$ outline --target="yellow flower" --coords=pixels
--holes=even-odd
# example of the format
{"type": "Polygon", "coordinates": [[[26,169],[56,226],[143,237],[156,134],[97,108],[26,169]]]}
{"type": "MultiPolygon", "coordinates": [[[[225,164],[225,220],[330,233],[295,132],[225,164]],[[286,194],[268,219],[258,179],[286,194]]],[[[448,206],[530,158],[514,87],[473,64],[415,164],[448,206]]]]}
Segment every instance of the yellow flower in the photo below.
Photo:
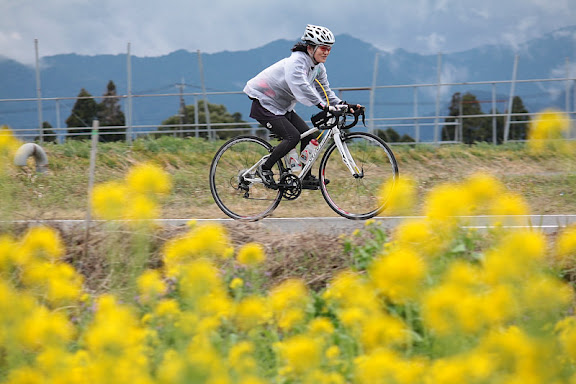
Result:
{"type": "Polygon", "coordinates": [[[555,329],[558,333],[558,338],[563,348],[571,359],[576,362],[576,318],[572,316],[563,319],[557,323],[555,329]]]}
{"type": "Polygon", "coordinates": [[[451,239],[449,236],[440,236],[432,221],[425,219],[415,219],[411,220],[406,220],[402,222],[394,229],[393,236],[394,240],[400,245],[398,246],[406,247],[408,246],[423,255],[432,257],[437,256],[439,251],[443,248],[444,243],[449,243],[451,239]]]}
{"type": "Polygon", "coordinates": [[[313,336],[326,336],[330,335],[334,333],[334,327],[332,323],[328,318],[324,317],[315,317],[308,325],[309,333],[313,336]]]}
{"type": "Polygon", "coordinates": [[[38,294],[45,298],[54,305],[64,304],[68,304],[72,301],[80,300],[83,293],[82,290],[83,277],[77,273],[73,267],[68,264],[62,263],[55,264],[46,262],[40,262],[33,265],[29,265],[23,270],[22,277],[22,282],[32,288],[37,288],[38,294]]]}
{"type": "Polygon", "coordinates": [[[16,240],[9,235],[3,234],[0,237],[0,273],[3,271],[8,271],[13,265],[16,259],[16,253],[18,244],[16,240]]]}
{"type": "Polygon", "coordinates": [[[217,290],[222,290],[222,283],[217,269],[210,261],[203,259],[197,259],[186,265],[181,268],[181,278],[179,282],[179,288],[180,292],[185,299],[196,300],[200,297],[211,293],[217,290]]]}
{"type": "Polygon", "coordinates": [[[28,230],[21,243],[21,247],[20,251],[28,254],[34,257],[43,258],[47,260],[56,260],[60,258],[64,255],[64,247],[60,237],[54,229],[47,227],[34,227],[28,230]]]}
{"type": "Polygon", "coordinates": [[[558,259],[561,263],[568,263],[576,258],[576,225],[572,225],[563,229],[559,234],[556,240],[556,255],[558,259]]]}
{"type": "Polygon", "coordinates": [[[204,316],[214,316],[220,319],[225,318],[229,318],[233,311],[233,302],[227,294],[227,292],[220,287],[217,287],[210,293],[198,298],[197,301],[197,312],[204,316]]]}
{"type": "Polygon", "coordinates": [[[118,304],[114,296],[107,294],[100,297],[97,301],[97,310],[93,321],[88,327],[83,336],[87,350],[97,356],[102,356],[119,357],[124,355],[128,352],[136,356],[143,351],[145,345],[144,341],[146,333],[142,328],[138,326],[138,322],[130,307],[118,304]]]}
{"type": "Polygon", "coordinates": [[[261,264],[266,258],[265,254],[264,249],[261,244],[255,243],[248,243],[243,246],[239,250],[237,258],[238,262],[246,266],[255,266],[261,264]]]}
{"type": "Polygon", "coordinates": [[[257,296],[248,296],[241,301],[236,305],[235,314],[236,322],[241,330],[249,330],[256,326],[264,324],[270,320],[272,315],[268,306],[268,304],[265,298],[257,296]]]}
{"type": "MultiPolygon", "coordinates": [[[[530,210],[528,205],[524,199],[520,195],[508,192],[497,196],[492,202],[488,208],[488,213],[495,216],[519,216],[508,220],[512,223],[519,224],[527,224],[525,216],[528,215],[530,210]]],[[[502,224],[502,218],[495,217],[496,224],[502,224]]]]}
{"type": "Polygon", "coordinates": [[[328,305],[343,308],[361,308],[366,312],[378,312],[380,307],[379,301],[376,293],[370,285],[356,273],[349,271],[344,271],[335,276],[326,290],[323,294],[323,298],[327,301],[328,305]]]}
{"type": "Polygon", "coordinates": [[[220,225],[210,224],[192,228],[189,232],[182,236],[171,240],[166,243],[164,249],[164,262],[166,266],[166,274],[171,277],[180,275],[181,266],[187,265],[194,260],[203,257],[209,257],[226,258],[231,256],[229,242],[225,228],[220,225]]]}
{"type": "Polygon", "coordinates": [[[565,134],[569,132],[571,124],[567,114],[551,109],[547,109],[537,115],[530,123],[528,138],[528,145],[530,149],[537,153],[542,151],[547,147],[563,150],[567,148],[563,139],[565,134]]]}
{"type": "Polygon", "coordinates": [[[98,217],[107,220],[117,220],[123,218],[126,202],[129,196],[129,193],[125,186],[118,182],[112,181],[96,185],[92,190],[91,201],[93,213],[98,217]]]}
{"type": "Polygon", "coordinates": [[[300,375],[317,367],[321,361],[322,357],[321,345],[317,340],[301,335],[297,335],[276,344],[276,347],[281,361],[294,372],[300,375]]]}
{"type": "Polygon", "coordinates": [[[50,312],[45,308],[39,306],[31,313],[19,324],[18,329],[19,341],[27,348],[33,348],[65,345],[73,337],[73,328],[66,318],[65,314],[60,312],[50,312]]]}
{"type": "Polygon", "coordinates": [[[493,176],[482,173],[476,173],[469,177],[466,181],[464,186],[468,191],[475,206],[479,209],[485,209],[489,203],[492,200],[503,192],[504,188],[500,182],[495,178],[493,176]]]}
{"type": "Polygon", "coordinates": [[[332,345],[326,349],[326,351],[325,355],[328,360],[331,361],[340,357],[341,352],[339,347],[335,345],[332,345]]]}
{"type": "Polygon", "coordinates": [[[546,245],[545,237],[542,233],[526,230],[511,233],[503,237],[495,248],[487,251],[483,262],[486,278],[488,282],[494,284],[507,281],[517,282],[521,282],[533,273],[535,269],[541,267],[544,260],[546,245]]]}
{"type": "MultiPolygon", "coordinates": [[[[440,335],[444,335],[453,332],[461,332],[461,327],[460,320],[458,314],[464,311],[471,309],[463,296],[462,291],[459,287],[453,284],[444,284],[427,291],[422,298],[422,318],[426,326],[440,335]]],[[[471,314],[471,319],[474,319],[475,314],[471,314]]]]}
{"type": "Polygon", "coordinates": [[[250,373],[255,371],[257,367],[257,363],[253,356],[255,348],[252,342],[248,341],[240,341],[240,342],[232,346],[228,354],[228,360],[231,368],[232,368],[237,372],[243,374],[250,373]]]}
{"type": "Polygon", "coordinates": [[[539,316],[555,315],[567,309],[574,297],[572,288],[566,283],[554,278],[543,276],[535,276],[523,282],[522,297],[523,308],[531,310],[539,316]]]}
{"type": "Polygon", "coordinates": [[[141,300],[144,302],[148,302],[152,301],[156,299],[165,293],[167,289],[166,285],[162,278],[160,274],[157,270],[147,270],[139,276],[137,280],[137,284],[141,300]]]}
{"type": "Polygon", "coordinates": [[[361,334],[360,339],[365,350],[370,351],[380,348],[404,344],[410,340],[410,334],[408,329],[404,323],[399,319],[385,314],[381,314],[375,316],[365,317],[360,320],[360,330],[361,334]]]}
{"type": "Polygon", "coordinates": [[[181,313],[178,302],[173,299],[166,299],[158,302],[155,308],[154,313],[157,317],[169,319],[174,319],[178,317],[181,313]]]}
{"type": "Polygon", "coordinates": [[[299,279],[288,279],[272,289],[268,296],[272,311],[277,320],[277,324],[281,328],[288,330],[302,323],[304,319],[304,312],[306,307],[310,300],[308,294],[307,289],[303,281],[299,279]]]}
{"type": "Polygon", "coordinates": [[[364,355],[361,355],[354,360],[354,373],[355,381],[359,384],[388,383],[401,383],[403,384],[422,383],[424,377],[428,376],[427,366],[420,360],[407,360],[403,359],[395,352],[385,348],[381,348],[364,355]]]}
{"type": "Polygon", "coordinates": [[[240,278],[237,277],[233,279],[232,280],[229,285],[229,286],[232,290],[236,290],[241,288],[244,284],[244,281],[240,278]]]}
{"type": "Polygon", "coordinates": [[[413,299],[418,294],[427,270],[426,265],[419,255],[407,248],[397,248],[392,250],[387,254],[379,257],[373,261],[369,268],[369,275],[372,282],[379,290],[391,300],[395,302],[403,302],[413,299]]]}
{"type": "Polygon", "coordinates": [[[132,167],[126,177],[126,183],[128,188],[134,192],[146,195],[160,195],[169,193],[171,189],[171,182],[167,173],[159,167],[153,164],[145,163],[132,167]]]}
{"type": "Polygon", "coordinates": [[[16,138],[13,133],[8,126],[2,125],[0,128],[0,156],[6,155],[7,156],[11,156],[18,148],[21,144],[21,141],[16,138]]]}
{"type": "Polygon", "coordinates": [[[380,194],[380,199],[381,203],[385,204],[385,212],[392,214],[407,214],[411,212],[415,206],[417,191],[415,182],[412,178],[404,176],[396,179],[397,180],[390,179],[381,187],[380,194]]]}
{"type": "MultiPolygon", "coordinates": [[[[144,221],[148,221],[156,219],[160,216],[160,211],[157,203],[153,200],[144,195],[136,195],[129,198],[127,206],[125,202],[125,207],[124,214],[126,219],[131,220],[144,221]]],[[[141,222],[137,224],[142,224],[141,222]]]]}
{"type": "Polygon", "coordinates": [[[471,215],[473,204],[472,196],[468,190],[461,185],[453,184],[444,184],[436,187],[430,191],[425,204],[425,215],[430,219],[437,221],[442,221],[448,223],[454,223],[462,219],[459,217],[471,215]]]}

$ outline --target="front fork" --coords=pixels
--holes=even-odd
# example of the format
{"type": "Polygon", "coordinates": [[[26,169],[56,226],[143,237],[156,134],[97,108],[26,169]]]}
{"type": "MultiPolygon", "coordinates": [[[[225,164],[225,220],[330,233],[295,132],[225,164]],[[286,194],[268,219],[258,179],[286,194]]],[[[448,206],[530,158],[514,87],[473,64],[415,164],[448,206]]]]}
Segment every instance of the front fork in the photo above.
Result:
{"type": "Polygon", "coordinates": [[[341,155],[343,161],[351,173],[355,178],[363,178],[363,171],[356,164],[345,142],[344,143],[342,132],[339,130],[334,130],[334,141],[341,155]]]}

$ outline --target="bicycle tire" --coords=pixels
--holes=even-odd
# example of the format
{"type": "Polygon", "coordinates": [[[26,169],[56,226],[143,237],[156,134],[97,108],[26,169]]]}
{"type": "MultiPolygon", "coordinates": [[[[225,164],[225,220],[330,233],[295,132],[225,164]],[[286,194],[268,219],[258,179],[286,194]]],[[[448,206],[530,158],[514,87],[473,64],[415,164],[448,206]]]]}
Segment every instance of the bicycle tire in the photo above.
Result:
{"type": "MultiPolygon", "coordinates": [[[[282,191],[267,188],[260,182],[248,182],[239,175],[252,167],[265,155],[271,152],[272,146],[263,139],[253,136],[238,136],[227,141],[216,153],[211,164],[209,178],[211,192],[217,206],[229,217],[239,220],[255,221],[270,215],[282,200],[282,191]]],[[[278,162],[272,169],[276,177],[280,174],[278,162]]]]}
{"type": "Polygon", "coordinates": [[[326,150],[319,166],[321,191],[326,202],[335,212],[346,218],[354,220],[363,220],[371,218],[380,213],[386,207],[387,197],[381,196],[383,184],[390,180],[395,183],[399,176],[398,165],[391,148],[380,138],[370,133],[356,132],[346,134],[343,139],[357,166],[362,171],[363,177],[355,178],[344,163],[337,148],[336,143],[332,143],[326,150]],[[329,184],[324,183],[328,178],[329,184]]]}

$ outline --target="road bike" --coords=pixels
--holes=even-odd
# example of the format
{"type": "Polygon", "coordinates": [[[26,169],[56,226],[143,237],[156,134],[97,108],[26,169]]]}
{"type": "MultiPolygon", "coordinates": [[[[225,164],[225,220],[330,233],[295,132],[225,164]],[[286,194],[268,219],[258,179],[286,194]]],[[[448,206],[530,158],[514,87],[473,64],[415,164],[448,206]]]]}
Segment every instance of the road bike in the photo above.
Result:
{"type": "Polygon", "coordinates": [[[360,116],[364,122],[364,108],[358,108],[353,112],[344,104],[340,109],[329,112],[323,111],[312,117],[313,127],[302,134],[301,138],[320,132],[318,138],[319,144],[299,173],[290,169],[285,158],[278,161],[272,169],[278,183],[274,186],[268,188],[257,174],[256,170],[271,154],[273,147],[269,142],[257,136],[245,135],[232,138],[220,147],[216,153],[211,164],[209,177],[211,193],[218,207],[232,219],[255,221],[271,215],[282,199],[293,200],[301,196],[303,179],[323,153],[319,166],[320,189],[324,199],[330,208],[343,217],[354,220],[364,220],[374,217],[385,208],[389,197],[384,191],[391,191],[399,176],[398,166],[395,156],[387,143],[378,136],[365,132],[349,132],[358,123],[360,116]],[[382,188],[387,181],[392,188],[382,188]]]}

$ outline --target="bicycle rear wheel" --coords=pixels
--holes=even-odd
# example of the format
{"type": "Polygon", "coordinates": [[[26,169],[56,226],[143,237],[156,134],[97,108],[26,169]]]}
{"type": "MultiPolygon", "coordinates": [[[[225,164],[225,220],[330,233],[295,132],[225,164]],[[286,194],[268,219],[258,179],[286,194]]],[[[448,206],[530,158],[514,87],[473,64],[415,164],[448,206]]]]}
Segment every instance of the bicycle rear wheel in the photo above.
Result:
{"type": "MultiPolygon", "coordinates": [[[[256,175],[254,166],[264,156],[270,153],[272,146],[264,140],[254,136],[239,136],[228,141],[217,151],[210,168],[210,187],[212,195],[217,205],[225,214],[234,219],[255,221],[265,217],[273,212],[282,199],[282,192],[265,187],[256,175]]],[[[280,175],[278,163],[272,169],[275,175],[280,175]]]]}
{"type": "Polygon", "coordinates": [[[320,163],[320,183],[323,196],[329,206],[340,215],[349,219],[358,220],[368,219],[375,216],[385,208],[387,197],[381,195],[382,185],[390,180],[395,183],[398,178],[398,166],[393,153],[387,144],[377,136],[368,133],[359,132],[346,134],[342,141],[348,149],[362,176],[355,178],[343,161],[335,143],[327,149],[320,163]],[[326,186],[325,182],[326,178],[330,181],[326,186]]]}

